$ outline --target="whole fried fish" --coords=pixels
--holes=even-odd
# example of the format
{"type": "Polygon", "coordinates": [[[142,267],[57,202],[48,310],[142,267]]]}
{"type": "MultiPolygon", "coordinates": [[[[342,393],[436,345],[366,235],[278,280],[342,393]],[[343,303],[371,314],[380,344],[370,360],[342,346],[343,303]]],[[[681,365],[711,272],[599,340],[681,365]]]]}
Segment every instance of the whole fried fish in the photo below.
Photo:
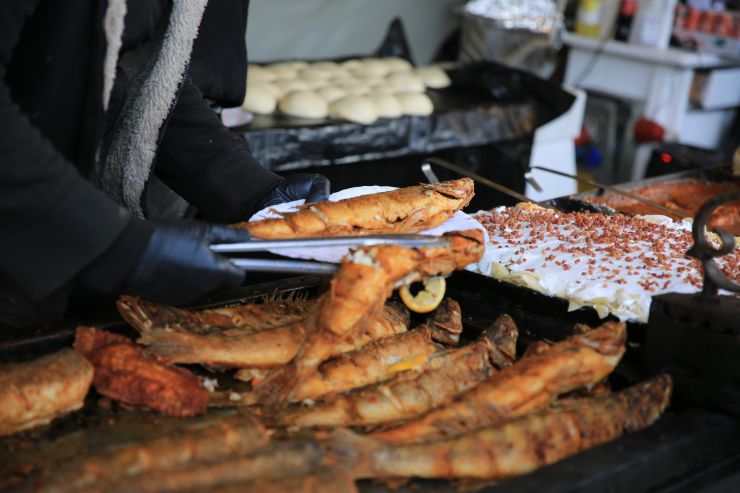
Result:
{"type": "Polygon", "coordinates": [[[94,368],[93,384],[99,393],[126,405],[147,407],[167,415],[178,416],[191,416],[203,413],[208,409],[209,393],[201,384],[200,378],[183,368],[169,366],[156,355],[146,353],[126,337],[94,328],[81,326],[76,329],[74,348],[92,363],[94,368]]]}
{"type": "Polygon", "coordinates": [[[480,259],[484,251],[482,231],[476,230],[445,234],[449,245],[442,247],[413,249],[389,244],[361,248],[345,258],[331,284],[329,292],[317,307],[317,315],[306,328],[307,336],[297,355],[289,364],[275,372],[258,385],[256,389],[259,401],[269,406],[281,407],[290,401],[296,388],[324,361],[337,352],[335,346],[361,333],[369,316],[379,311],[397,283],[402,280],[410,282],[432,276],[450,273],[480,259]]]}
{"type": "Polygon", "coordinates": [[[142,440],[134,440],[97,451],[89,455],[72,455],[69,460],[54,465],[38,482],[36,489],[38,493],[62,491],[83,490],[98,482],[109,481],[154,471],[161,471],[203,461],[213,461],[246,454],[263,447],[270,441],[267,430],[249,414],[228,412],[223,412],[191,421],[182,421],[175,434],[160,435],[162,427],[152,426],[152,437],[142,440]]]}
{"type": "MultiPolygon", "coordinates": [[[[493,373],[496,368],[495,362],[500,359],[506,363],[511,364],[494,343],[502,336],[496,326],[492,326],[474,342],[464,347],[443,352],[431,357],[419,373],[410,371],[387,383],[383,383],[351,393],[338,395],[333,398],[309,407],[295,407],[286,409],[278,418],[279,424],[290,427],[313,427],[366,426],[394,422],[416,416],[442,405],[458,395],[470,389],[493,373]]],[[[516,338],[516,330],[507,330],[507,334],[516,338]]]]}
{"type": "MultiPolygon", "coordinates": [[[[283,326],[261,331],[241,333],[234,331],[228,334],[194,333],[182,330],[174,330],[170,328],[148,328],[141,330],[141,336],[137,342],[148,347],[167,363],[198,363],[212,366],[238,368],[275,368],[287,363],[296,356],[306,335],[306,326],[315,314],[309,313],[309,318],[283,326]]],[[[409,313],[405,308],[397,304],[387,304],[378,312],[369,314],[363,325],[363,330],[353,338],[342,341],[331,349],[338,354],[356,349],[373,341],[405,332],[409,323],[409,313]]]]}
{"type": "Polygon", "coordinates": [[[382,234],[387,233],[410,233],[432,228],[441,224],[451,217],[454,212],[468,205],[474,194],[474,182],[468,178],[434,184],[423,184],[381,193],[366,195],[334,202],[328,201],[308,204],[299,208],[296,212],[283,214],[280,218],[235,224],[237,228],[247,229],[254,237],[271,239],[325,236],[382,234]]]}
{"type": "Polygon", "coordinates": [[[220,491],[220,487],[256,480],[283,480],[289,478],[304,477],[330,464],[330,459],[319,441],[311,437],[274,441],[265,447],[250,454],[218,461],[207,461],[169,469],[165,471],[153,471],[108,482],[101,482],[85,490],[91,493],[95,492],[108,493],[138,493],[208,489],[208,491],[220,491]]]}
{"type": "Polygon", "coordinates": [[[434,478],[473,478],[498,480],[530,472],[540,467],[614,439],[626,432],[633,432],[649,426],[659,418],[669,404],[672,385],[670,376],[662,375],[617,393],[601,397],[574,400],[562,407],[525,416],[453,438],[422,444],[396,445],[357,435],[345,430],[336,430],[333,435],[333,451],[347,463],[356,478],[409,477],[434,478]]]}
{"type": "Polygon", "coordinates": [[[58,352],[27,362],[7,365],[0,367],[0,430],[0,436],[11,434],[19,431],[48,423],[52,420],[82,407],[93,377],[93,366],[78,353],[70,349],[64,349],[58,352]]]}
{"type": "Polygon", "coordinates": [[[595,384],[611,373],[625,352],[626,328],[624,323],[606,322],[601,326],[584,334],[576,334],[538,354],[531,354],[494,375],[446,406],[435,410],[426,415],[395,428],[374,433],[374,438],[393,443],[408,443],[435,440],[473,430],[544,408],[552,402],[557,396],[581,387],[595,384]]]}
{"type": "Polygon", "coordinates": [[[287,325],[302,320],[317,302],[316,300],[306,301],[287,301],[253,304],[247,304],[194,311],[147,302],[133,296],[121,296],[116,304],[120,315],[140,333],[161,329],[208,335],[239,335],[287,325]]]}

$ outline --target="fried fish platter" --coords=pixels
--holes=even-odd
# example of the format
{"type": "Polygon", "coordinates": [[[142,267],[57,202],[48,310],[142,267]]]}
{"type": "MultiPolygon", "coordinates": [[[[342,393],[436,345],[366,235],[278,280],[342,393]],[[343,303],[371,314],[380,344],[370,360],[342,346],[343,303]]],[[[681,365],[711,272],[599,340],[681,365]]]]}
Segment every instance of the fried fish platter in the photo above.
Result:
{"type": "Polygon", "coordinates": [[[517,333],[512,320],[508,317],[499,324],[495,324],[488,329],[474,342],[464,347],[443,352],[431,357],[419,373],[411,371],[391,381],[335,397],[308,407],[297,406],[286,410],[278,419],[281,425],[291,427],[327,427],[376,425],[410,418],[437,407],[468,390],[491,375],[500,366],[494,363],[502,358],[505,364],[510,364],[496,344],[502,339],[514,339],[500,344],[505,347],[515,344],[517,333]]]}
{"type": "Polygon", "coordinates": [[[317,306],[315,316],[306,319],[306,338],[296,356],[289,364],[275,372],[262,382],[256,389],[260,402],[270,406],[281,406],[290,401],[296,388],[324,361],[336,352],[336,346],[355,337],[363,332],[369,316],[380,311],[398,282],[411,282],[438,275],[444,275],[463,268],[481,257],[484,249],[482,232],[477,230],[445,234],[446,246],[414,249],[388,244],[362,248],[345,257],[332,281],[329,291],[317,306]]]}
{"type": "Polygon", "coordinates": [[[334,434],[334,451],[348,462],[357,478],[400,477],[502,479],[526,473],[569,456],[615,439],[625,432],[634,432],[649,426],[659,418],[669,404],[672,386],[670,377],[662,375],[614,394],[588,399],[575,399],[562,407],[528,415],[493,426],[452,438],[423,444],[395,445],[356,435],[342,429],[334,434]]]}
{"type": "Polygon", "coordinates": [[[9,434],[48,423],[55,418],[81,408],[93,378],[93,367],[78,353],[70,349],[65,349],[56,353],[25,363],[12,364],[0,367],[0,436],[9,434]]]}
{"type": "Polygon", "coordinates": [[[468,205],[474,194],[474,182],[467,178],[433,184],[424,184],[376,194],[366,195],[334,202],[325,202],[309,204],[301,207],[296,212],[283,214],[282,217],[253,222],[239,223],[235,227],[247,229],[254,237],[268,239],[397,233],[413,233],[438,226],[451,217],[453,213],[468,205]]]}
{"type": "Polygon", "coordinates": [[[624,353],[626,342],[626,326],[622,323],[608,322],[586,333],[575,335],[550,347],[529,355],[516,363],[495,374],[453,402],[396,428],[378,432],[374,436],[387,442],[402,443],[428,441],[456,435],[544,408],[550,404],[557,396],[579,388],[596,384],[611,373],[624,353]]]}

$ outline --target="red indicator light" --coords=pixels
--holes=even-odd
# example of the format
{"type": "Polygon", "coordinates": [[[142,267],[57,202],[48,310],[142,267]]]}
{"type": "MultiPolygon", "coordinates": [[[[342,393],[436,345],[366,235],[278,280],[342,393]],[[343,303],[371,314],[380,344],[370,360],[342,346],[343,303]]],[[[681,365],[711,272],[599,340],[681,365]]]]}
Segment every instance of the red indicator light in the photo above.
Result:
{"type": "Polygon", "coordinates": [[[661,161],[666,164],[670,164],[672,161],[672,157],[670,154],[663,152],[665,153],[661,153],[660,158],[661,161]]]}

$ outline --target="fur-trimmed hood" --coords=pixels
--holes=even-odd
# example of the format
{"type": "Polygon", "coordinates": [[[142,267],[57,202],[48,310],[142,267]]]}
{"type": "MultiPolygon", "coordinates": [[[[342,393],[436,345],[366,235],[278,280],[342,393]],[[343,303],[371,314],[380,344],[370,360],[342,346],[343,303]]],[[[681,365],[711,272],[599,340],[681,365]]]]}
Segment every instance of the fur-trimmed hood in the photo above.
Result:
{"type": "Polygon", "coordinates": [[[96,173],[99,184],[112,198],[137,216],[143,218],[142,197],[153,167],[161,134],[186,74],[196,37],[208,0],[173,0],[167,27],[163,36],[127,53],[120,53],[126,12],[126,0],[109,0],[103,21],[106,40],[106,48],[103,70],[102,104],[105,111],[109,109],[111,95],[119,69],[125,75],[128,85],[120,111],[109,137],[97,153],[96,173]]]}

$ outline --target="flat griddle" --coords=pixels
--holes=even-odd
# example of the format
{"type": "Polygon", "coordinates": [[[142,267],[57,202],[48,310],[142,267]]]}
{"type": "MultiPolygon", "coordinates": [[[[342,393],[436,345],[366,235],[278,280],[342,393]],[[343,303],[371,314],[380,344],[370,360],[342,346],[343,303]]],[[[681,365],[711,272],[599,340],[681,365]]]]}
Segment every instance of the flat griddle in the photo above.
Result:
{"type": "MultiPolygon", "coordinates": [[[[485,486],[480,491],[491,493],[547,490],[561,492],[590,491],[693,491],[698,486],[717,481],[740,467],[740,421],[675,396],[667,414],[651,427],[518,478],[485,486]]],[[[464,319],[464,339],[472,339],[499,314],[510,313],[520,327],[520,351],[532,341],[540,339],[559,340],[573,333],[573,324],[577,322],[595,325],[599,322],[594,313],[584,310],[567,313],[561,301],[469,272],[457,272],[448,279],[448,295],[460,302],[464,319]]],[[[95,440],[107,440],[109,422],[124,422],[134,430],[153,420],[167,424],[172,420],[148,412],[126,411],[114,405],[110,408],[100,407],[96,393],[91,392],[83,409],[43,427],[0,439],[0,478],[7,477],[10,464],[17,464],[25,453],[33,456],[33,448],[86,429],[96,428],[95,440]]],[[[281,299],[303,294],[314,295],[326,280],[314,276],[274,280],[244,288],[217,293],[197,304],[198,309],[268,299],[281,299]]],[[[0,350],[0,357],[6,360],[25,359],[69,346],[73,335],[73,327],[63,326],[53,333],[4,345],[0,350]]],[[[627,354],[610,379],[613,387],[619,389],[643,378],[639,362],[641,348],[639,331],[630,330],[627,354]]],[[[412,481],[397,491],[458,491],[461,485],[445,481],[412,481]]],[[[361,481],[361,492],[391,492],[386,486],[370,481],[361,481]]],[[[132,330],[120,320],[103,324],[106,329],[132,335],[132,330]]],[[[228,388],[228,379],[220,375],[221,386],[228,388]]]]}

